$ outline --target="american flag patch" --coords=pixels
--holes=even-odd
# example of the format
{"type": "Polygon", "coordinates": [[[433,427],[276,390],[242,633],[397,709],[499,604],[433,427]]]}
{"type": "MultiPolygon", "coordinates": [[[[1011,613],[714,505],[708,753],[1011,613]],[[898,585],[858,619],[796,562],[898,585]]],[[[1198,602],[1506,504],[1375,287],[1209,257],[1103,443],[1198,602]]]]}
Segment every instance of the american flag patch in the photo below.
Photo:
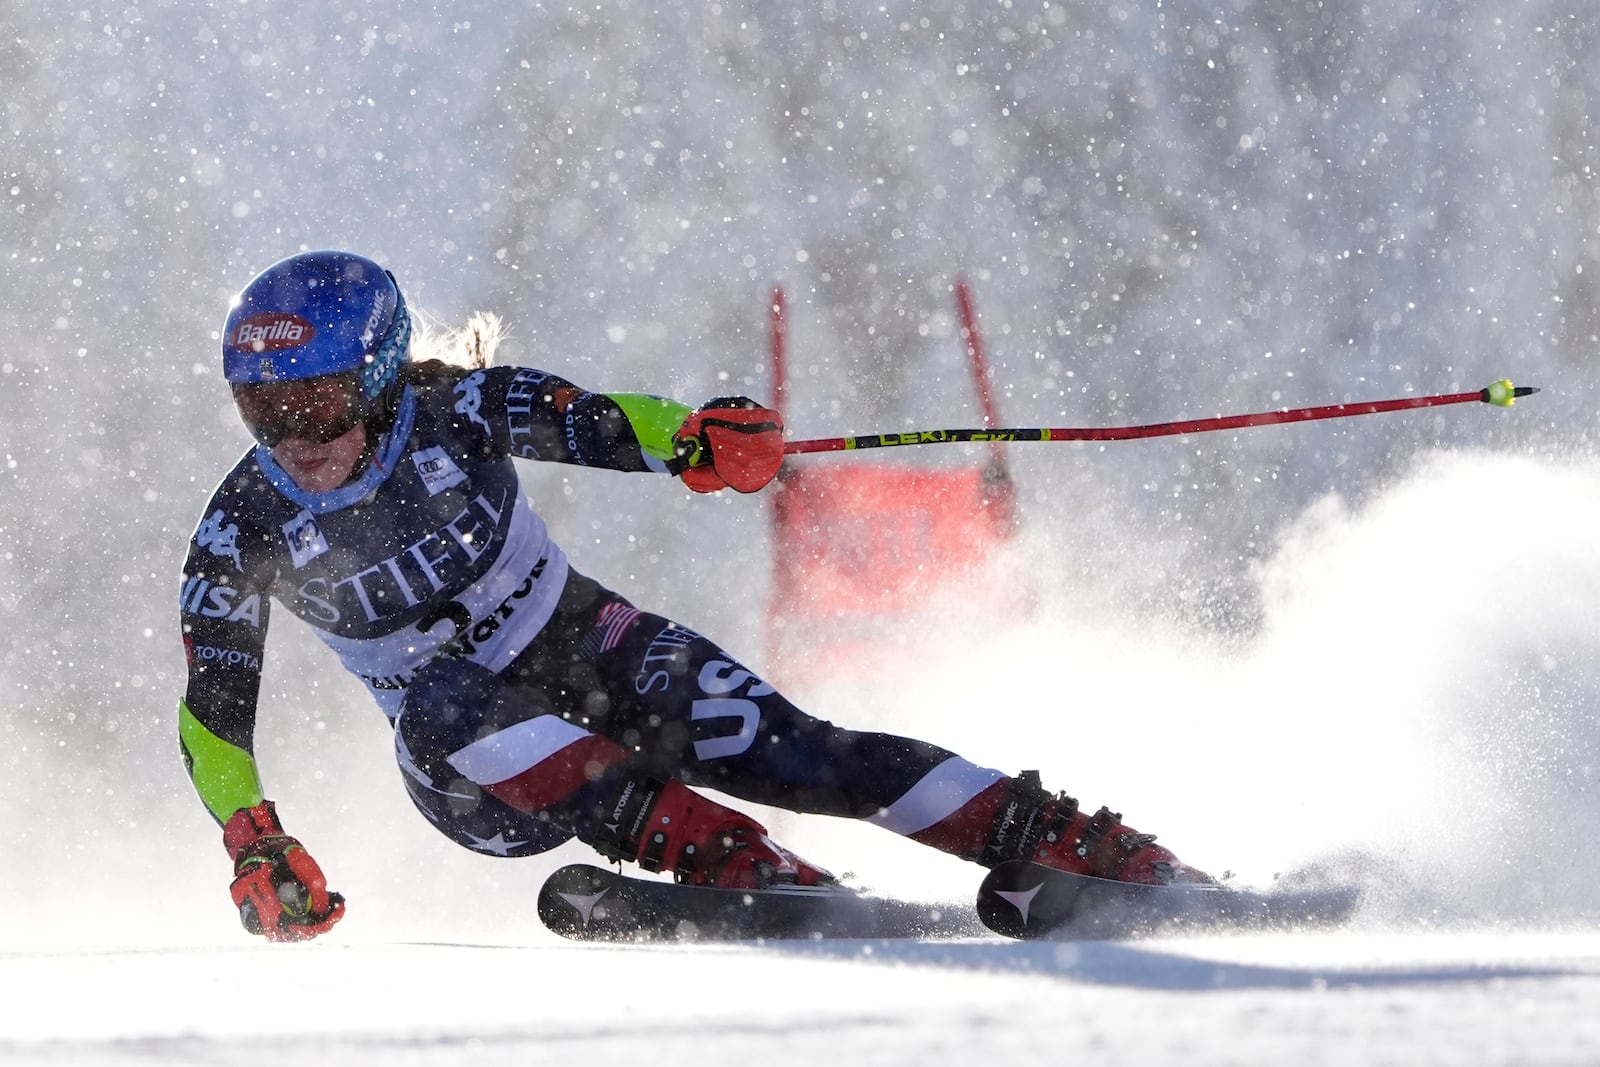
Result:
{"type": "Polygon", "coordinates": [[[598,614],[595,627],[583,642],[584,649],[592,654],[613,650],[624,638],[631,627],[643,613],[632,605],[621,601],[613,601],[605,606],[598,614]]]}

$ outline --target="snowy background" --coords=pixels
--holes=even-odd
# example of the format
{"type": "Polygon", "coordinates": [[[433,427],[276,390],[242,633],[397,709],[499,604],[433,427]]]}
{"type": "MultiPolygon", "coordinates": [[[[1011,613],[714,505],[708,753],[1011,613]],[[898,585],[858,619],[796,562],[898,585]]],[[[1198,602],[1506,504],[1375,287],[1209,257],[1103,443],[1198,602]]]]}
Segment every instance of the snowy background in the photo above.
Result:
{"type": "MultiPolygon", "coordinates": [[[[1600,1059],[1597,831],[1600,455],[1593,437],[1600,302],[1600,151],[1593,138],[1600,18],[1584,2],[954,2],[303,5],[245,2],[0,6],[0,599],[8,639],[0,653],[0,1058],[39,1062],[257,1061],[261,1034],[313,1062],[464,1063],[567,1054],[598,1062],[829,1055],[856,1062],[1054,1061],[1089,1053],[1147,1063],[1592,1063],[1600,1059]],[[299,628],[275,629],[257,749],[270,794],[352,904],[336,935],[302,948],[261,947],[236,927],[218,835],[182,777],[173,730],[183,674],[174,603],[182,549],[208,491],[247,442],[216,371],[217,330],[231,294],[271,260],[310,247],[353,247],[393,268],[412,303],[448,325],[476,308],[501,312],[515,331],[501,358],[556,369],[593,388],[769,396],[764,303],[775,282],[790,293],[793,434],[806,437],[976,423],[949,287],[971,279],[1006,421],[1027,427],[1117,424],[1478,388],[1501,376],[1545,390],[1507,412],[1476,406],[1148,442],[1013,447],[1024,524],[1017,548],[1034,614],[918,626],[880,673],[793,693],[840,723],[910,732],[1121,810],[1197,865],[1256,883],[1312,863],[1356,871],[1373,887],[1358,923],[1341,935],[1051,947],[992,943],[674,950],[573,948],[544,934],[530,906],[543,873],[582,851],[496,862],[451,847],[409,809],[371,702],[299,628]]],[[[771,559],[765,498],[697,498],[665,480],[528,468],[528,489],[581,569],[720,638],[760,668],[771,559]]],[[[801,852],[874,888],[936,898],[966,897],[978,872],[861,826],[770,816],[801,852]]],[[[927,449],[916,462],[963,461],[960,449],[927,449]]]]}

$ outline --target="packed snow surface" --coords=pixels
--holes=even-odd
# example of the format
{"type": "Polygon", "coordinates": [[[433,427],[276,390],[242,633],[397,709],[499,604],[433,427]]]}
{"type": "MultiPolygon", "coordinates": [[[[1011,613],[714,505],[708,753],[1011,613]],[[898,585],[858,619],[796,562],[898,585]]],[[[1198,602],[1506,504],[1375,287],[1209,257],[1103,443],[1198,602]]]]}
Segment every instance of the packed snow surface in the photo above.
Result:
{"type": "Polygon", "coordinates": [[[1594,1064],[1600,1035],[1600,937],[1590,933],[1480,931],[1416,932],[1365,929],[1343,934],[1129,942],[1035,943],[796,942],[726,947],[604,947],[551,944],[538,937],[483,944],[343,941],[291,949],[214,945],[0,957],[9,1008],[0,1029],[0,1059],[17,1063],[247,1065],[262,1059],[338,1064],[457,1065],[568,1061],[590,1064],[678,1064],[828,1061],[849,1064],[1062,1063],[1383,1065],[1594,1064]]]}

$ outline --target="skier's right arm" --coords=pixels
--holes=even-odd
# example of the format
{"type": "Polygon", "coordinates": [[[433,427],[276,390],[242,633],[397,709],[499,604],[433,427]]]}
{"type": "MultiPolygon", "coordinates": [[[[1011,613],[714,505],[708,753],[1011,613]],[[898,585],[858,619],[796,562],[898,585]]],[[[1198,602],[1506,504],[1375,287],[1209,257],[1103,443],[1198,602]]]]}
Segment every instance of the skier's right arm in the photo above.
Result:
{"type": "Polygon", "coordinates": [[[188,668],[188,683],[179,707],[179,748],[191,781],[205,806],[223,828],[224,845],[235,868],[231,895],[245,929],[273,940],[304,940],[326,931],[343,916],[344,899],[329,890],[320,868],[296,839],[284,833],[272,802],[264,798],[252,746],[269,607],[265,581],[251,577],[242,558],[237,524],[229,523],[224,509],[211,508],[192,539],[181,589],[180,610],[188,668]]]}
{"type": "Polygon", "coordinates": [[[179,705],[179,743],[184,765],[203,804],[220,825],[239,810],[257,806],[264,798],[252,747],[268,608],[266,595],[245,580],[242,571],[231,573],[228,561],[204,558],[205,545],[192,545],[182,584],[180,612],[188,671],[187,687],[179,705]]]}

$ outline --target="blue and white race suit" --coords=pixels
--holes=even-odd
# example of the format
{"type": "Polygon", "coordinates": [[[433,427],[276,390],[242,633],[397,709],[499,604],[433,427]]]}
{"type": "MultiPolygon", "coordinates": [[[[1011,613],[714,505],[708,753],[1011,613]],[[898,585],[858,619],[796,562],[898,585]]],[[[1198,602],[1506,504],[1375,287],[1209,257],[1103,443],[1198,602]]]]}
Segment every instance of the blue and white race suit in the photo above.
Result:
{"type": "Polygon", "coordinates": [[[395,728],[396,750],[412,800],[435,825],[461,844],[491,854],[518,855],[547,849],[571,836],[594,841],[606,791],[618,775],[643,773],[716,788],[744,799],[798,810],[865,819],[919,837],[1004,777],[930,744],[885,734],[847,731],[807,715],[704,635],[635,606],[574,570],[523,493],[514,458],[661,474],[686,405],[640,394],[601,395],[539,370],[513,367],[435,369],[409,376],[392,429],[376,442],[372,462],[352,483],[325,493],[304,492],[258,447],[243,456],[213,493],[189,545],[179,601],[190,676],[180,711],[180,738],[186,765],[203,802],[219,821],[264,799],[252,749],[261,669],[273,603],[303,620],[369,690],[395,728]]]}

